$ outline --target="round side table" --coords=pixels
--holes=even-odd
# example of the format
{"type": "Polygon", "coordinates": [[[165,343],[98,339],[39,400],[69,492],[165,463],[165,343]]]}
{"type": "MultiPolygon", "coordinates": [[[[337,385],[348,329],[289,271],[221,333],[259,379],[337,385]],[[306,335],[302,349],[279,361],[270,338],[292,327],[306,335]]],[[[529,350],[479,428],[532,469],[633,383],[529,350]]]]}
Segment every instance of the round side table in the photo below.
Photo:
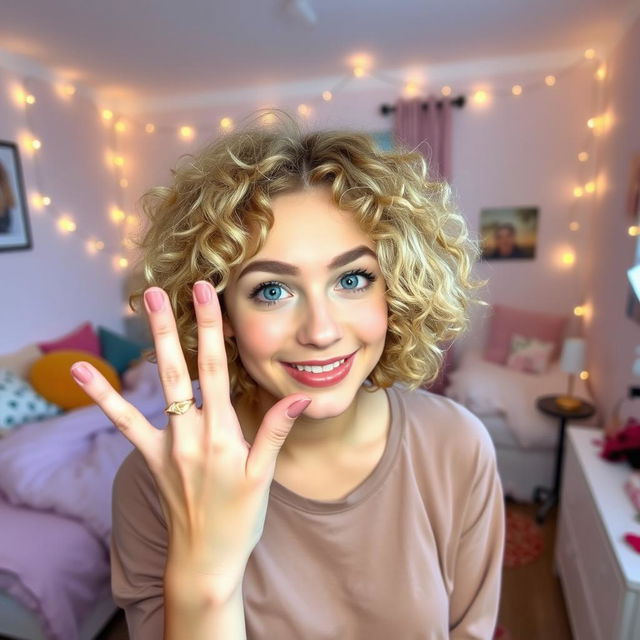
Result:
{"type": "Polygon", "coordinates": [[[558,503],[561,477],[564,454],[564,445],[567,420],[577,420],[589,418],[595,413],[595,407],[590,403],[581,399],[581,404],[575,409],[569,410],[561,408],[556,402],[559,395],[540,396],[536,401],[537,408],[544,413],[560,419],[560,426],[557,443],[554,480],[554,486],[550,488],[539,486],[534,489],[533,499],[536,504],[542,503],[536,514],[536,521],[541,525],[552,507],[558,503]]]}

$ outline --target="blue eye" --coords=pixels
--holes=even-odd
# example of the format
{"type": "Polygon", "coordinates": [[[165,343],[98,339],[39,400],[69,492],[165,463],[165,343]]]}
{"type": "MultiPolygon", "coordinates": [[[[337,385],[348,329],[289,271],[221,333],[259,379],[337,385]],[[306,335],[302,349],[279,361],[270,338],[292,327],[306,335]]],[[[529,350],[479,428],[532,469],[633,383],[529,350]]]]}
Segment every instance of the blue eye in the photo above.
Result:
{"type": "MultiPolygon", "coordinates": [[[[378,277],[365,269],[357,269],[344,274],[339,280],[339,282],[344,291],[351,293],[358,293],[367,290],[378,277]],[[359,276],[367,281],[364,285],[358,286],[359,282],[359,276]]],[[[249,299],[255,299],[258,304],[270,306],[273,305],[283,299],[280,295],[286,289],[285,285],[279,282],[274,281],[270,282],[265,282],[257,285],[249,295],[249,299]]]]}

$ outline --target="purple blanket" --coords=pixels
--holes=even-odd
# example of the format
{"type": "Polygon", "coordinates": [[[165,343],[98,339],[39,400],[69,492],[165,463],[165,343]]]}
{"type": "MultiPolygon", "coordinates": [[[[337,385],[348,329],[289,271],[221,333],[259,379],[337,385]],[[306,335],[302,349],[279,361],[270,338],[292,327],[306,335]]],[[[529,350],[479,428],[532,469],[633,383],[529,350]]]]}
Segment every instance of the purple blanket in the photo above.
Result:
{"type": "MultiPolygon", "coordinates": [[[[109,549],[111,528],[111,499],[112,483],[118,468],[133,446],[114,426],[97,405],[93,404],[43,421],[22,425],[0,441],[0,490],[11,504],[52,511],[80,521],[109,549]]],[[[157,365],[144,361],[127,370],[123,377],[123,396],[141,411],[153,426],[164,428],[168,418],[163,412],[165,400],[158,373],[157,365]]]]}

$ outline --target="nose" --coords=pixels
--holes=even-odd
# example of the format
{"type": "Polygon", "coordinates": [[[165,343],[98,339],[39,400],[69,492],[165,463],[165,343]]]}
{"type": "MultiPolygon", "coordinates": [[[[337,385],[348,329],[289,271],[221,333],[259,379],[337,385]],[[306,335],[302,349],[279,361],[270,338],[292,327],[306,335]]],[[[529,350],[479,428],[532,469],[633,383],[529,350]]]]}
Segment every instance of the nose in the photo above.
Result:
{"type": "Polygon", "coordinates": [[[340,340],[343,335],[343,328],[337,304],[324,295],[319,295],[307,299],[301,314],[299,326],[297,332],[297,338],[300,344],[309,345],[319,348],[325,348],[340,340]]]}

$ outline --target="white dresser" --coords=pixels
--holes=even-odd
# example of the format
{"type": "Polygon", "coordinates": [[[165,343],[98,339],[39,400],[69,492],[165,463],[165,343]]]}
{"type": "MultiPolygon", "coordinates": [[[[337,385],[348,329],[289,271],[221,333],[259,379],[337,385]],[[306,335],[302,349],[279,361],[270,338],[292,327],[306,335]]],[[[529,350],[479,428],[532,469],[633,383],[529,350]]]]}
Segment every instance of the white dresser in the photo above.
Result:
{"type": "Polygon", "coordinates": [[[561,581],[571,626],[575,640],[640,640],[640,555],[623,540],[626,532],[640,534],[640,522],[635,521],[635,510],[624,489],[624,482],[632,469],[627,462],[611,463],[599,457],[600,446],[593,445],[594,440],[603,438],[602,431],[568,425],[555,553],[555,567],[561,581]]]}

